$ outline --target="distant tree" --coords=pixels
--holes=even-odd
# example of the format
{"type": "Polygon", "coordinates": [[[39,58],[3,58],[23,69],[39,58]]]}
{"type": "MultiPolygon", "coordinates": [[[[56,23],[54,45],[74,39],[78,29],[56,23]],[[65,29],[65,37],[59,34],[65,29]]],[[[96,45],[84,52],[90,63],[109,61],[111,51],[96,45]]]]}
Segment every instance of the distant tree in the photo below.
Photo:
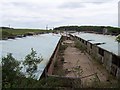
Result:
{"type": "Polygon", "coordinates": [[[77,32],[86,31],[90,31],[94,32],[103,33],[103,28],[107,28],[108,29],[108,33],[111,34],[118,35],[120,32],[120,28],[107,26],[62,26],[54,28],[54,30],[67,31],[79,31],[77,32]]]}
{"type": "Polygon", "coordinates": [[[8,27],[0,27],[2,29],[11,29],[8,27]]]}
{"type": "Polygon", "coordinates": [[[43,59],[42,57],[37,57],[36,54],[37,54],[36,51],[33,50],[33,47],[32,50],[31,48],[32,52],[26,56],[24,61],[23,64],[26,68],[26,72],[30,78],[34,78],[33,72],[34,73],[36,70],[37,72],[37,64],[41,62],[43,59]]]}

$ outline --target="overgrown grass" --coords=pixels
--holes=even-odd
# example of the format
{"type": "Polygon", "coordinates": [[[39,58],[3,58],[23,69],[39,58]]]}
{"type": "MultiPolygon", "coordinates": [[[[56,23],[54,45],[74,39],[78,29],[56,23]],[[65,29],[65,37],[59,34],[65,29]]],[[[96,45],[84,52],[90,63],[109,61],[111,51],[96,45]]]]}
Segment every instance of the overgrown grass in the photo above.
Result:
{"type": "Polygon", "coordinates": [[[0,64],[0,90],[2,87],[2,66],[0,64]]]}
{"type": "Polygon", "coordinates": [[[60,45],[60,46],[59,50],[62,54],[63,52],[68,46],[64,44],[65,45],[60,45]]]}
{"type": "Polygon", "coordinates": [[[75,41],[75,47],[79,49],[80,51],[84,53],[86,51],[86,47],[81,44],[80,41],[76,40],[75,41]]]}
{"type": "Polygon", "coordinates": [[[0,39],[13,36],[16,36],[11,33],[5,31],[1,31],[3,32],[0,32],[1,33],[0,38],[0,39]]]}
{"type": "Polygon", "coordinates": [[[64,76],[66,72],[65,71],[63,68],[64,58],[63,56],[65,49],[69,46],[65,44],[61,44],[59,48],[59,52],[58,50],[59,53],[58,54],[59,58],[58,56],[54,64],[54,70],[55,76],[56,74],[60,76],[64,76]]]}

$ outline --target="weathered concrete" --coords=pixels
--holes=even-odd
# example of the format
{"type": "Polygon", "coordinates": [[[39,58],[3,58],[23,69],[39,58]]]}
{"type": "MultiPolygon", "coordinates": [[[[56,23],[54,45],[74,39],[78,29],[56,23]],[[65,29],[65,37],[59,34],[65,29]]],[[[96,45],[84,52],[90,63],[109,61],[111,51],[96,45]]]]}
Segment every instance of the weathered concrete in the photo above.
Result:
{"type": "MultiPolygon", "coordinates": [[[[86,47],[87,49],[87,53],[92,56],[92,58],[96,60],[102,64],[106,69],[106,71],[107,69],[109,73],[111,73],[118,78],[120,77],[119,74],[120,76],[119,72],[120,74],[120,69],[119,71],[120,67],[120,63],[119,65],[120,61],[120,57],[118,56],[115,55],[117,57],[118,57],[119,61],[118,59],[118,65],[116,65],[113,63],[112,62],[112,61],[116,61],[112,59],[113,55],[114,57],[114,54],[105,50],[103,50],[104,52],[103,51],[104,55],[105,56],[100,55],[99,52],[99,47],[97,45],[93,44],[92,44],[86,41],[81,39],[81,38],[75,36],[75,37],[71,35],[70,36],[76,40],[79,40],[81,44],[82,45],[86,47]],[[87,42],[87,44],[85,43],[87,42]]],[[[120,52],[119,48],[120,50],[120,47],[118,47],[118,52],[119,50],[118,54],[120,52]]]]}
{"type": "Polygon", "coordinates": [[[81,52],[81,51],[74,47],[70,47],[72,46],[70,44],[65,51],[64,54],[64,58],[66,63],[63,64],[63,68],[67,71],[67,74],[64,76],[69,77],[80,77],[83,85],[85,85],[85,84],[93,81],[93,79],[97,77],[98,81],[102,82],[106,82],[108,78],[108,74],[106,70],[105,69],[100,67],[97,63],[93,61],[91,57],[87,54],[81,52]],[[80,67],[77,71],[75,68],[79,67],[80,67]],[[86,78],[83,78],[84,77],[86,78]]]}
{"type": "Polygon", "coordinates": [[[50,59],[43,72],[41,76],[42,77],[40,78],[45,77],[48,75],[52,75],[54,68],[54,64],[57,57],[58,52],[61,42],[61,41],[63,37],[61,37],[52,55],[50,59]]]}

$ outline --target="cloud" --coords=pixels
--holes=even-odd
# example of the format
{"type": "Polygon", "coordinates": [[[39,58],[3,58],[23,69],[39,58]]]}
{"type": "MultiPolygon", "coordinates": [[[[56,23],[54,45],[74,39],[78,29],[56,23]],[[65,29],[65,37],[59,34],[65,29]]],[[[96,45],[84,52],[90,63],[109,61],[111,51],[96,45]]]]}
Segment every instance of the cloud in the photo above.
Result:
{"type": "Polygon", "coordinates": [[[80,8],[81,8],[85,7],[83,3],[77,2],[66,2],[59,6],[59,8],[71,9],[80,8]]]}
{"type": "Polygon", "coordinates": [[[83,2],[90,3],[104,3],[114,1],[118,1],[116,0],[83,0],[85,1],[80,0],[83,2]]]}
{"type": "Polygon", "coordinates": [[[105,2],[90,2],[93,4],[98,4],[96,5],[107,3],[105,2]]]}
{"type": "Polygon", "coordinates": [[[33,6],[33,4],[24,2],[11,2],[10,4],[14,5],[12,6],[24,7],[28,7],[28,8],[33,6]]]}
{"type": "Polygon", "coordinates": [[[48,24],[49,27],[53,27],[61,25],[84,25],[88,24],[97,25],[113,25],[113,26],[117,25],[117,8],[118,10],[117,4],[118,6],[117,0],[109,0],[111,1],[105,0],[107,1],[103,0],[104,1],[98,0],[99,1],[94,0],[90,1],[90,0],[53,0],[16,0],[3,0],[2,4],[1,5],[2,9],[0,10],[0,14],[2,14],[2,24],[0,25],[4,26],[9,25],[9,24],[14,27],[19,27],[38,28],[46,28],[44,27],[48,24]]]}

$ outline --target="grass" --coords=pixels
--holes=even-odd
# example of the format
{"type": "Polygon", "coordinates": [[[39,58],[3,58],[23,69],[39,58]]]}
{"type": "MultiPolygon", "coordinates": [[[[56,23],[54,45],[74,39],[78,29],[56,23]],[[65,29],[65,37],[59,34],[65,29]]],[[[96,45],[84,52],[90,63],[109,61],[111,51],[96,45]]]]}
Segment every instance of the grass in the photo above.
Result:
{"type": "Polygon", "coordinates": [[[63,76],[67,73],[64,71],[67,71],[63,69],[64,57],[63,56],[65,49],[68,47],[65,43],[64,45],[60,44],[59,50],[58,53],[59,58],[58,56],[54,64],[54,74],[56,75],[63,76]]]}
{"type": "Polygon", "coordinates": [[[2,32],[6,32],[10,33],[14,35],[20,35],[30,32],[38,33],[43,32],[51,32],[47,30],[34,29],[2,29],[2,32]]]}
{"type": "Polygon", "coordinates": [[[81,44],[80,41],[76,40],[75,41],[75,47],[79,49],[82,53],[86,52],[86,47],[81,44]]]}
{"type": "Polygon", "coordinates": [[[38,33],[43,33],[54,32],[52,30],[48,30],[34,29],[0,29],[0,34],[1,32],[0,37],[0,39],[4,38],[2,39],[12,36],[23,35],[29,32],[38,33]]]}
{"type": "Polygon", "coordinates": [[[60,45],[59,51],[62,53],[63,53],[63,51],[69,46],[65,45],[60,45]]]}
{"type": "Polygon", "coordinates": [[[0,90],[2,86],[2,68],[0,64],[0,90]]]}

